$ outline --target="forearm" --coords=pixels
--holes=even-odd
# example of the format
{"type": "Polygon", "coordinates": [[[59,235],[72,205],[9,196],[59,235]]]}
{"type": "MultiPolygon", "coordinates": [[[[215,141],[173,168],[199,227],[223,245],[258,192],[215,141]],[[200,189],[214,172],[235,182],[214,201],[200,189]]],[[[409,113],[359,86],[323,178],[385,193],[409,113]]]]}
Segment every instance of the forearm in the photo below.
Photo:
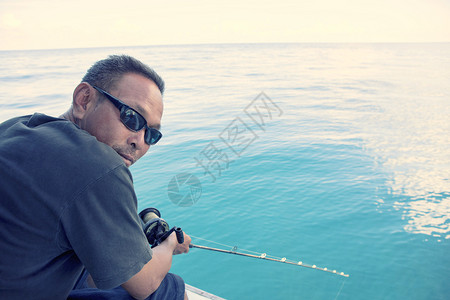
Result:
{"type": "Polygon", "coordinates": [[[137,299],[145,299],[157,289],[170,269],[172,261],[172,254],[176,246],[176,237],[175,241],[171,235],[168,239],[158,246],[153,249],[152,259],[142,268],[140,272],[135,275],[125,283],[121,285],[130,295],[137,299]]]}
{"type": "Polygon", "coordinates": [[[169,271],[171,267],[173,254],[175,247],[170,245],[169,243],[163,243],[153,249],[153,253],[152,258],[147,264],[144,268],[148,269],[150,279],[155,290],[157,289],[162,281],[169,271]]]}

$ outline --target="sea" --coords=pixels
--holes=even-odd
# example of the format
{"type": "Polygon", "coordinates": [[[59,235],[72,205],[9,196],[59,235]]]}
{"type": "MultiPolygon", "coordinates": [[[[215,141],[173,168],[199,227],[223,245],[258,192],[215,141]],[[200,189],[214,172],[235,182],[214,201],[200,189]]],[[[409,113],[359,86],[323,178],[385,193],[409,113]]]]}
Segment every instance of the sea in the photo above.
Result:
{"type": "Polygon", "coordinates": [[[96,61],[113,54],[130,54],[154,68],[166,81],[162,127],[163,138],[141,160],[131,167],[139,208],[156,207],[170,226],[180,226],[192,239],[193,244],[223,249],[232,253],[224,253],[194,248],[187,254],[174,256],[171,272],[178,274],[189,284],[228,299],[450,299],[450,43],[416,44],[395,43],[353,44],[300,43],[296,44],[214,44],[15,51],[0,51],[0,122],[16,116],[39,112],[58,117],[70,107],[73,91],[88,68],[96,61]],[[295,264],[264,260],[265,255],[295,264]],[[242,252],[251,254],[259,258],[234,255],[242,252]]]}

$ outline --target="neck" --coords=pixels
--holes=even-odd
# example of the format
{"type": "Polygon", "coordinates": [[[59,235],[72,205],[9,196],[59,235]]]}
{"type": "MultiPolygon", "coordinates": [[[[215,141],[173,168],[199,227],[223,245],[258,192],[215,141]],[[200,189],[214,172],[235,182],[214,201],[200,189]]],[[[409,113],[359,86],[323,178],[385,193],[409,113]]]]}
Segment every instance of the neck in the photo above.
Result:
{"type": "Polygon", "coordinates": [[[79,123],[77,119],[74,117],[73,113],[73,109],[71,106],[67,111],[60,116],[60,118],[62,118],[70,121],[76,124],[78,124],[79,123]]]}

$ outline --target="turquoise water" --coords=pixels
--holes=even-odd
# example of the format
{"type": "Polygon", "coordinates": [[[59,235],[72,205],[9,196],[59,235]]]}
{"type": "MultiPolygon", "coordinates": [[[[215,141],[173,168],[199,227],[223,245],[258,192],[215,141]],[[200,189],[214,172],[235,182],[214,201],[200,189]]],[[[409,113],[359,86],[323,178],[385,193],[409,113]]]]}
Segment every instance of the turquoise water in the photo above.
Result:
{"type": "MultiPolygon", "coordinates": [[[[156,206],[170,225],[181,226],[188,234],[224,244],[345,272],[349,278],[295,266],[194,249],[189,254],[175,257],[172,271],[179,274],[190,284],[229,299],[449,299],[450,291],[450,120],[450,44],[257,44],[253,45],[200,45],[0,52],[0,120],[37,111],[57,115],[67,110],[74,87],[91,64],[109,54],[124,53],[134,55],[154,67],[166,80],[165,109],[162,127],[163,139],[132,168],[140,208],[156,206]]],[[[194,237],[193,242],[214,247],[218,245],[194,237]]]]}

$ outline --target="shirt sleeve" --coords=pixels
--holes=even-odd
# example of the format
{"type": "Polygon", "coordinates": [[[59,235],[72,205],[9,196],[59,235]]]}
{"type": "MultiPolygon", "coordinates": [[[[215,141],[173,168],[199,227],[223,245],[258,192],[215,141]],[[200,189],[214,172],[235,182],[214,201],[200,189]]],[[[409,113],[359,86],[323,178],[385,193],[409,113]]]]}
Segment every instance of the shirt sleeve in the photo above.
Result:
{"type": "Polygon", "coordinates": [[[142,269],[145,264],[152,259],[152,251],[143,232],[141,222],[137,213],[137,202],[130,173],[126,167],[122,165],[97,178],[70,201],[62,213],[60,220],[61,228],[70,246],[91,275],[97,287],[101,289],[108,289],[116,287],[127,281],[142,269]]]}

